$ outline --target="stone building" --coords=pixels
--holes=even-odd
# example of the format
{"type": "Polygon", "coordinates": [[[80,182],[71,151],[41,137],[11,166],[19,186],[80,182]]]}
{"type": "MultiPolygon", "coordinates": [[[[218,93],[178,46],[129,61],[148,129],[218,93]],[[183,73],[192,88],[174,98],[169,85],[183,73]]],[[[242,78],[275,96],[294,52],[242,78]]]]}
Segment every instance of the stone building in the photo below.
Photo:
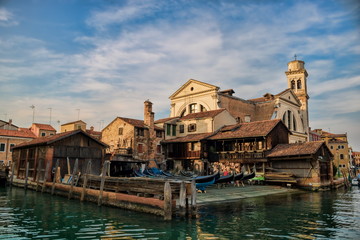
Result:
{"type": "Polygon", "coordinates": [[[86,131],[86,124],[85,122],[81,120],[76,120],[78,121],[75,121],[67,123],[61,125],[61,129],[60,131],[61,133],[64,132],[76,130],[80,129],[84,131],[86,131]]]}
{"type": "Polygon", "coordinates": [[[308,107],[307,80],[308,74],[304,66],[304,62],[299,60],[295,60],[288,63],[288,71],[286,71],[288,89],[274,95],[269,93],[264,94],[264,96],[259,98],[246,100],[234,96],[234,90],[230,89],[221,91],[220,87],[192,79],[189,80],[169,97],[171,101],[171,109],[170,118],[181,117],[194,113],[216,110],[224,108],[239,122],[247,122],[277,119],[281,119],[293,134],[290,137],[290,142],[304,142],[308,141],[309,128],[308,107]]]}
{"type": "Polygon", "coordinates": [[[164,158],[162,152],[161,144],[160,143],[164,136],[164,129],[154,125],[154,114],[152,111],[152,103],[148,100],[144,102],[144,120],[140,120],[122,117],[117,117],[102,130],[102,135],[101,140],[109,146],[107,153],[111,154],[111,160],[116,161],[129,161],[140,160],[140,162],[147,162],[150,160],[157,160],[157,162],[162,162],[164,158]]]}

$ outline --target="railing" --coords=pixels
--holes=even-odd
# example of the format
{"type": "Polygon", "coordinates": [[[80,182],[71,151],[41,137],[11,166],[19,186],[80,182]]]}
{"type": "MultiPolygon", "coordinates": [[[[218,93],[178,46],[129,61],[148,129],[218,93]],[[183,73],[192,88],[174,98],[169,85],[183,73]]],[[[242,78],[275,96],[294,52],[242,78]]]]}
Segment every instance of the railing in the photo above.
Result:
{"type": "Polygon", "coordinates": [[[128,155],[132,155],[133,151],[132,152],[132,148],[117,148],[119,149],[114,149],[114,154],[127,156],[128,155]]]}
{"type": "Polygon", "coordinates": [[[191,159],[200,158],[200,151],[184,151],[186,152],[181,152],[169,153],[168,156],[172,158],[187,159],[191,159]]]}
{"type": "Polygon", "coordinates": [[[265,157],[265,152],[220,152],[218,153],[219,157],[219,160],[243,160],[260,159],[264,159],[265,157]]]}

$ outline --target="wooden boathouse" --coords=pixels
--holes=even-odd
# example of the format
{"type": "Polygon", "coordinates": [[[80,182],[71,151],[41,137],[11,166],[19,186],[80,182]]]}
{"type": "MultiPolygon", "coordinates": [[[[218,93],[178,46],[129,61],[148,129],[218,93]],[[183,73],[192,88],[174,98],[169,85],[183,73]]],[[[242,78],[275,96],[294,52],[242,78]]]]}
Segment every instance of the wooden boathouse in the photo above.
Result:
{"type": "Polygon", "coordinates": [[[174,214],[187,215],[194,215],[196,208],[196,191],[195,182],[184,179],[147,178],[143,177],[138,178],[132,177],[126,178],[110,177],[110,161],[104,161],[105,151],[107,145],[81,130],[76,130],[36,139],[13,147],[13,170],[10,179],[10,184],[28,189],[56,194],[91,202],[133,210],[164,216],[165,219],[171,219],[174,214]]]}

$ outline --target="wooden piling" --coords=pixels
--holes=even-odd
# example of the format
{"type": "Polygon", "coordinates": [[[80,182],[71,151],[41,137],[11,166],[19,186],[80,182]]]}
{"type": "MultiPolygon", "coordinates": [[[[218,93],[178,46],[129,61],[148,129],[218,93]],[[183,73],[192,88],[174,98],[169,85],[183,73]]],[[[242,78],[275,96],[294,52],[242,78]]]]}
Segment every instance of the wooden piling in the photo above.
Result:
{"type": "Polygon", "coordinates": [[[13,184],[13,180],[15,172],[15,168],[14,170],[15,166],[15,162],[13,160],[12,164],[11,173],[12,171],[10,181],[10,186],[14,185],[13,184]]]}
{"type": "Polygon", "coordinates": [[[71,184],[68,196],[68,199],[71,199],[72,196],[73,188],[75,181],[75,177],[77,173],[78,165],[78,158],[76,158],[74,166],[73,171],[71,178],[71,184]]]}
{"type": "Polygon", "coordinates": [[[172,218],[172,193],[170,184],[167,180],[164,185],[164,220],[171,220],[172,218]]]}
{"type": "Polygon", "coordinates": [[[28,178],[29,166],[29,162],[27,162],[26,166],[25,179],[25,183],[24,188],[26,191],[28,183],[28,178]]]}
{"type": "Polygon", "coordinates": [[[86,192],[87,183],[88,179],[88,176],[91,172],[91,161],[90,159],[87,165],[86,171],[84,177],[84,181],[82,190],[81,194],[80,201],[84,201],[85,196],[86,192]]]}
{"type": "Polygon", "coordinates": [[[107,164],[111,162],[107,161],[105,161],[103,165],[102,172],[100,188],[99,196],[98,197],[98,205],[99,207],[102,203],[103,190],[104,188],[105,180],[107,169],[107,164]]]}
{"type": "Polygon", "coordinates": [[[40,160],[37,168],[36,177],[36,189],[34,190],[38,191],[38,187],[40,184],[40,177],[42,165],[42,161],[40,160]]]}
{"type": "Polygon", "coordinates": [[[59,159],[57,159],[55,167],[55,170],[53,180],[51,192],[51,195],[55,194],[54,193],[55,185],[57,177],[58,172],[57,170],[59,166],[59,159]]]}
{"type": "Polygon", "coordinates": [[[43,181],[42,190],[43,193],[46,187],[46,183],[48,176],[48,175],[50,168],[50,164],[51,164],[49,160],[46,165],[44,177],[43,181]]]}
{"type": "Polygon", "coordinates": [[[196,189],[196,185],[195,180],[192,180],[191,185],[191,208],[192,216],[196,215],[197,208],[196,201],[197,192],[196,189]]]}
{"type": "Polygon", "coordinates": [[[180,184],[180,188],[179,201],[180,215],[185,215],[186,201],[186,189],[184,181],[183,180],[180,184]]]}

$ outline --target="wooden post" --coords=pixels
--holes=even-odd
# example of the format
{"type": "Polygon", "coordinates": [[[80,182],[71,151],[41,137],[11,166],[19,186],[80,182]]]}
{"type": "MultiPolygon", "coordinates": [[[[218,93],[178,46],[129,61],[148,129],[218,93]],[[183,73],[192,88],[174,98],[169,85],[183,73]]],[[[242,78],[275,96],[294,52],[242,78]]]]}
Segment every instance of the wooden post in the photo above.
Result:
{"type": "Polygon", "coordinates": [[[84,201],[85,196],[86,192],[87,183],[88,179],[88,176],[91,172],[91,160],[88,161],[90,162],[88,162],[84,178],[84,181],[81,195],[80,200],[80,201],[84,201]]]}
{"type": "Polygon", "coordinates": [[[180,184],[180,189],[179,200],[180,214],[183,215],[184,215],[184,213],[186,205],[186,188],[185,183],[183,180],[180,184]]]}
{"type": "Polygon", "coordinates": [[[12,171],[10,181],[10,186],[12,186],[13,182],[14,175],[15,173],[15,168],[14,170],[15,166],[15,162],[13,160],[12,164],[11,173],[12,171]]]}
{"type": "Polygon", "coordinates": [[[101,180],[100,189],[98,200],[98,205],[99,207],[102,203],[103,188],[104,188],[106,174],[107,168],[107,164],[111,162],[107,161],[105,161],[103,165],[102,172],[101,180]]]}
{"type": "Polygon", "coordinates": [[[36,191],[38,191],[38,186],[40,185],[39,180],[40,182],[40,175],[42,166],[42,162],[40,159],[39,161],[36,173],[36,191]]]}
{"type": "Polygon", "coordinates": [[[50,168],[50,163],[51,165],[50,161],[47,161],[46,167],[45,169],[44,180],[43,178],[42,192],[44,192],[46,186],[46,182],[48,177],[48,175],[50,168]]]}
{"type": "Polygon", "coordinates": [[[69,176],[71,172],[70,167],[70,161],[68,156],[67,158],[67,168],[68,174],[69,176]]]}
{"type": "Polygon", "coordinates": [[[171,220],[172,218],[172,195],[170,183],[167,180],[164,185],[164,220],[171,220]]]}
{"type": "Polygon", "coordinates": [[[192,180],[191,185],[191,204],[192,216],[196,215],[197,206],[196,205],[196,195],[197,197],[196,185],[195,180],[192,180]]]}
{"type": "Polygon", "coordinates": [[[73,172],[71,178],[71,184],[68,196],[68,199],[71,199],[72,196],[73,188],[75,180],[75,176],[77,175],[76,172],[77,174],[78,164],[78,158],[76,158],[74,165],[73,172]]]}
{"type": "Polygon", "coordinates": [[[55,194],[54,193],[55,185],[57,177],[57,172],[58,172],[57,170],[59,166],[59,159],[57,159],[54,172],[53,182],[51,191],[51,195],[55,194]]]}
{"type": "Polygon", "coordinates": [[[28,178],[29,166],[29,162],[26,163],[25,178],[25,184],[24,188],[26,191],[28,183],[28,178]]]}

